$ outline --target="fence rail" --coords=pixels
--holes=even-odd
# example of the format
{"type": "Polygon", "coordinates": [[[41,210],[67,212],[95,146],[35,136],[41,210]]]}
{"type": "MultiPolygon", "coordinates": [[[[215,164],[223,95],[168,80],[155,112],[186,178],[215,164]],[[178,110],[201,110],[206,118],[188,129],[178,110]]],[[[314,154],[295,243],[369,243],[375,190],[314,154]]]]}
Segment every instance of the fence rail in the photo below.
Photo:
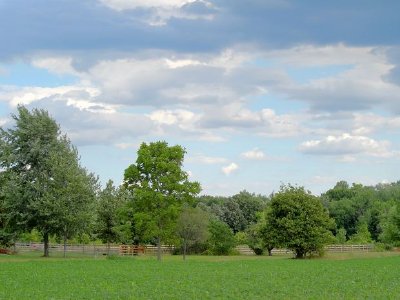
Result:
{"type": "MultiPolygon", "coordinates": [[[[154,255],[157,253],[157,247],[152,245],[147,245],[143,246],[143,252],[141,249],[137,249],[136,254],[131,245],[117,245],[111,244],[109,250],[107,245],[101,244],[102,245],[94,244],[67,244],[64,250],[64,244],[49,244],[49,252],[64,252],[70,253],[87,254],[102,255],[106,254],[133,255],[144,253],[154,255]]],[[[44,243],[15,243],[15,250],[19,252],[44,251],[44,243]]],[[[170,254],[174,251],[174,246],[163,245],[161,248],[162,254],[170,254]]]]}
{"type": "MultiPolygon", "coordinates": [[[[344,252],[366,252],[373,251],[373,246],[372,244],[364,245],[351,245],[343,244],[345,245],[337,244],[339,245],[334,244],[336,245],[329,245],[325,247],[325,251],[333,253],[344,252]]],[[[247,255],[254,255],[254,251],[251,249],[246,245],[241,245],[236,247],[236,249],[240,254],[247,255]]],[[[272,251],[272,254],[292,254],[292,251],[291,251],[287,249],[275,249],[275,247],[272,251]]]]}
{"type": "MultiPolygon", "coordinates": [[[[157,247],[152,245],[139,246],[125,245],[110,245],[109,250],[107,245],[89,244],[67,244],[65,250],[68,253],[72,253],[94,255],[103,255],[107,254],[122,255],[139,255],[144,254],[155,255],[157,252],[157,247]]],[[[370,245],[329,245],[325,247],[325,251],[334,253],[343,252],[366,252],[373,251],[373,245],[369,244],[370,245]]],[[[19,252],[43,251],[44,247],[43,243],[15,243],[15,250],[19,252]]],[[[254,255],[254,251],[250,249],[247,245],[241,245],[236,247],[236,250],[243,255],[254,255]]],[[[64,244],[49,244],[49,252],[64,252],[64,244]]],[[[174,246],[164,245],[160,248],[163,254],[172,254],[175,248],[174,246]]],[[[291,254],[292,252],[286,249],[273,249],[271,253],[277,255],[282,254],[291,254]]]]}

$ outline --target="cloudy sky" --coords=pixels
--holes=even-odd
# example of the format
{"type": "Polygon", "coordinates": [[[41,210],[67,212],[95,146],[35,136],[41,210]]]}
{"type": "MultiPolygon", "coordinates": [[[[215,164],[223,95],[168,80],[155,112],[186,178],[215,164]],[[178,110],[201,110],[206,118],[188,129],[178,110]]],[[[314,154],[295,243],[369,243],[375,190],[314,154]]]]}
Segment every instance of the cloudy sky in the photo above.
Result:
{"type": "Polygon", "coordinates": [[[281,183],[301,184],[315,193],[323,192],[340,180],[370,184],[399,180],[400,154],[400,0],[351,0],[343,1],[291,0],[42,0],[0,0],[0,126],[11,126],[10,117],[18,104],[47,109],[78,148],[84,166],[99,175],[102,182],[112,179],[117,183],[121,182],[125,168],[136,160],[136,151],[141,142],[165,140],[171,145],[179,144],[186,148],[185,169],[193,179],[201,182],[204,194],[231,195],[241,190],[266,194],[278,189],[281,183]]]}

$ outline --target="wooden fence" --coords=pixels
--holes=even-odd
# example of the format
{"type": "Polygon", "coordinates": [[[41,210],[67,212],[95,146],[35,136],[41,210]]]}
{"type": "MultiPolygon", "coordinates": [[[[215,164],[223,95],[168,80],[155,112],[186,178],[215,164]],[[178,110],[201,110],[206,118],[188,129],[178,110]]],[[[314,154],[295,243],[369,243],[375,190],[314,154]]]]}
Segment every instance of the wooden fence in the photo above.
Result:
{"type": "MultiPolygon", "coordinates": [[[[342,245],[329,245],[325,247],[325,251],[333,253],[342,252],[368,252],[373,251],[373,246],[372,244],[364,245],[349,245],[346,244],[342,245]]],[[[247,245],[241,245],[236,247],[236,250],[238,250],[240,254],[247,255],[254,255],[254,251],[250,249],[247,245]]],[[[286,254],[292,254],[292,251],[285,249],[273,249],[272,252],[273,255],[286,254]]]]}
{"type": "MultiPolygon", "coordinates": [[[[92,255],[104,255],[108,254],[119,255],[142,255],[140,254],[156,255],[157,251],[157,247],[152,245],[139,246],[127,245],[111,245],[109,251],[108,250],[107,245],[89,244],[67,244],[65,251],[68,253],[72,253],[92,255]]],[[[373,251],[373,245],[348,245],[329,245],[324,248],[328,252],[366,252],[373,251]]],[[[16,243],[15,248],[17,252],[43,251],[44,245],[41,243],[16,243]]],[[[241,245],[236,247],[236,250],[243,255],[254,255],[254,252],[246,245],[241,245]]],[[[49,252],[64,252],[64,244],[49,244],[49,252]]],[[[272,249],[272,255],[279,255],[292,254],[291,250],[283,249],[272,249]]],[[[175,248],[174,246],[163,245],[161,248],[163,254],[172,254],[175,248]]]]}
{"type": "MultiPolygon", "coordinates": [[[[110,245],[109,251],[107,245],[101,244],[102,245],[94,244],[67,244],[65,250],[68,253],[72,253],[92,255],[104,255],[108,254],[119,255],[129,255],[144,254],[155,255],[157,252],[157,247],[152,245],[148,245],[137,247],[130,245],[110,245]]],[[[39,251],[43,252],[44,248],[43,243],[16,243],[15,248],[16,252],[24,252],[39,251]]],[[[52,244],[52,242],[49,246],[49,252],[64,252],[64,244],[52,244]]],[[[163,245],[161,248],[163,254],[170,254],[174,251],[174,246],[163,245]]]]}

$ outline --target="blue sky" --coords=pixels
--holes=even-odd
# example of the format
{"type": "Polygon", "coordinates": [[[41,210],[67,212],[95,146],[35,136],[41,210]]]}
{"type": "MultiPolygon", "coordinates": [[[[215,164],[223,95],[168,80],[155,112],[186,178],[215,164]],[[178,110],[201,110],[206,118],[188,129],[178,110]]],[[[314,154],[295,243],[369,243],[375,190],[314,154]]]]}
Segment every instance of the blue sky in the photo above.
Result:
{"type": "Polygon", "coordinates": [[[12,126],[10,116],[18,104],[47,109],[78,148],[83,165],[100,176],[103,183],[110,179],[121,183],[125,168],[136,160],[136,152],[141,142],[163,140],[186,147],[185,171],[202,184],[204,194],[231,195],[245,189],[251,192],[266,194],[278,189],[281,183],[300,184],[317,194],[331,187],[339,180],[369,184],[397,181],[400,166],[400,34],[399,1],[375,1],[361,0],[339,1],[249,0],[245,1],[205,0],[37,0],[34,5],[29,0],[0,0],[0,126],[12,126]]]}

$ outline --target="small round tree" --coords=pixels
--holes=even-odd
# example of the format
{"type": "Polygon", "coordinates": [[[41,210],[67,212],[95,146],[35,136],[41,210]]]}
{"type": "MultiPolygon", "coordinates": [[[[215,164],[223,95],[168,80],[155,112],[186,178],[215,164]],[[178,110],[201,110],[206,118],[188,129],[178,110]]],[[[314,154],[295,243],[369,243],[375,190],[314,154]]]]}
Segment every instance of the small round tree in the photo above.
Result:
{"type": "Polygon", "coordinates": [[[266,211],[266,222],[271,234],[276,240],[276,244],[285,247],[294,252],[296,258],[303,258],[307,255],[315,254],[320,254],[326,244],[332,241],[334,235],[328,230],[334,226],[334,221],[330,219],[320,200],[302,187],[296,187],[288,185],[281,187],[280,191],[273,196],[266,211]]]}

